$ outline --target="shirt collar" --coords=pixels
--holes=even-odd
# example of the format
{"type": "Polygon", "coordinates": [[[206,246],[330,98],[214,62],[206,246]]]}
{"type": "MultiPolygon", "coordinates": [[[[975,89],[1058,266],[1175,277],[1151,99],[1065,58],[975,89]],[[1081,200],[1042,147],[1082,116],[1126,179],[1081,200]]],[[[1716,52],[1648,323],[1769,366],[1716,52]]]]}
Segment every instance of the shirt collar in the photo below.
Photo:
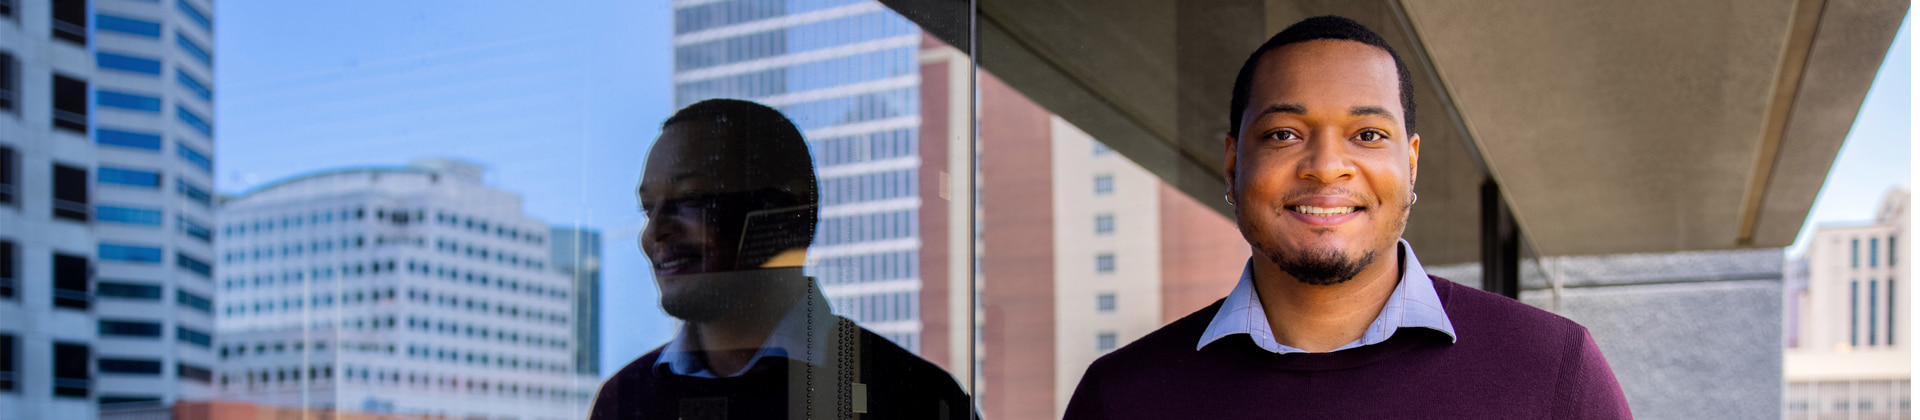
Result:
{"type": "MultiPolygon", "coordinates": [[[[1429,277],[1415,255],[1409,243],[1402,239],[1396,244],[1405,257],[1401,278],[1381,312],[1369,326],[1361,338],[1331,351],[1339,351],[1384,342],[1400,328],[1427,328],[1444,333],[1457,343],[1457,336],[1429,277]]],[[[1300,349],[1278,343],[1273,336],[1272,330],[1254,287],[1250,258],[1237,285],[1226,299],[1198,341],[1196,350],[1224,337],[1236,334],[1247,334],[1255,344],[1267,351],[1279,354],[1307,352],[1300,349]]]]}
{"type": "MultiPolygon", "coordinates": [[[[831,327],[838,322],[814,280],[808,277],[808,291],[801,301],[788,310],[766,340],[741,370],[732,376],[751,371],[764,359],[770,357],[781,357],[824,366],[828,343],[819,337],[832,337],[832,334],[809,336],[809,325],[831,327]]],[[[692,335],[695,324],[683,324],[673,340],[665,345],[653,367],[656,373],[668,373],[705,378],[722,377],[709,369],[699,353],[699,345],[692,335]]],[[[791,274],[798,275],[799,269],[795,268],[791,274]]],[[[788,274],[782,272],[769,274],[788,274]]]]}

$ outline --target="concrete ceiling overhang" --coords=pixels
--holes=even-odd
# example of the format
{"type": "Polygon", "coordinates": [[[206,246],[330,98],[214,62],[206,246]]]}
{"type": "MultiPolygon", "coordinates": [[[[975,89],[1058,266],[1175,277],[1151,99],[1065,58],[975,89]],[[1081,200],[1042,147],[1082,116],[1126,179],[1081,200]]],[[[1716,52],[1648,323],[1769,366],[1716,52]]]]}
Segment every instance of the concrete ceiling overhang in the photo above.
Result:
{"type": "Polygon", "coordinates": [[[1382,1],[1201,0],[1197,1],[979,0],[974,14],[965,1],[949,0],[881,0],[941,39],[964,50],[978,38],[977,61],[986,70],[1201,202],[1226,213],[1222,172],[1227,103],[1234,74],[1250,52],[1273,33],[1305,17],[1332,13],[1353,18],[1381,33],[1400,53],[1414,74],[1422,152],[1417,204],[1406,234],[1429,264],[1479,260],[1480,185],[1490,175],[1499,183],[1528,240],[1543,255],[1579,255],[1786,246],[1794,240],[1909,4],[1903,0],[1846,0],[1515,2],[1489,0],[1382,1]]]}

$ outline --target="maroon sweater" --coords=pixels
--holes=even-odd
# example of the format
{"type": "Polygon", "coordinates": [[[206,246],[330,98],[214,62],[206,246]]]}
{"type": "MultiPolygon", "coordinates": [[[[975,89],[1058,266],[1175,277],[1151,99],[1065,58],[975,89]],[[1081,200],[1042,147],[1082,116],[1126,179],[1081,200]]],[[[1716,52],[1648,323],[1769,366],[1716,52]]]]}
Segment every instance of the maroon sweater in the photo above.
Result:
{"type": "Polygon", "coordinates": [[[1295,353],[1279,355],[1261,350],[1243,334],[1227,337],[1196,351],[1198,340],[1221,306],[1219,302],[1164,327],[1097,360],[1084,375],[1065,413],[1066,419],[1271,418],[1513,418],[1602,419],[1631,418],[1628,405],[1614,375],[1585,328],[1572,321],[1510,299],[1433,277],[1435,288],[1459,339],[1451,344],[1445,334],[1422,328],[1401,329],[1383,343],[1329,353],[1295,353]]]}

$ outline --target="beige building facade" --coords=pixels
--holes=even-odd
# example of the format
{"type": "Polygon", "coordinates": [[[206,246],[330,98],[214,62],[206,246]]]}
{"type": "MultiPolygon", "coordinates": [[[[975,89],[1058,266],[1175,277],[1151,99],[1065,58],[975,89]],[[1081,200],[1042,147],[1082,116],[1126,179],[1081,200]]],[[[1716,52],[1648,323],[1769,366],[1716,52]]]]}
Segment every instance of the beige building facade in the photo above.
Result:
{"type": "Polygon", "coordinates": [[[1818,228],[1804,257],[1807,267],[1806,288],[1788,291],[1798,310],[1788,314],[1798,326],[1785,354],[1786,417],[1790,419],[1823,419],[1910,418],[1911,338],[1911,269],[1903,257],[1903,243],[1909,237],[1908,190],[1894,190],[1884,198],[1871,224],[1818,228]]]}

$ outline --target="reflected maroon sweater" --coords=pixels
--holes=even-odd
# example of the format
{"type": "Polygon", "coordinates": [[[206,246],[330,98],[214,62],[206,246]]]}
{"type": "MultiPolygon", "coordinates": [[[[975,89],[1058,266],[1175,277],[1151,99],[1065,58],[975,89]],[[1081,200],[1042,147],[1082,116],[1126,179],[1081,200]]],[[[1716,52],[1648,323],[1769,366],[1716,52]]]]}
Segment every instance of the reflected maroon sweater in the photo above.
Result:
{"type": "Polygon", "coordinates": [[[1097,360],[1084,375],[1066,411],[1066,419],[1265,418],[1515,418],[1602,419],[1631,418],[1627,403],[1614,375],[1584,327],[1569,320],[1511,299],[1433,277],[1434,285],[1459,339],[1454,344],[1442,333],[1420,328],[1401,329],[1383,343],[1329,353],[1275,354],[1261,350],[1243,334],[1227,337],[1195,351],[1198,339],[1221,306],[1220,302],[1187,316],[1097,360]]]}

